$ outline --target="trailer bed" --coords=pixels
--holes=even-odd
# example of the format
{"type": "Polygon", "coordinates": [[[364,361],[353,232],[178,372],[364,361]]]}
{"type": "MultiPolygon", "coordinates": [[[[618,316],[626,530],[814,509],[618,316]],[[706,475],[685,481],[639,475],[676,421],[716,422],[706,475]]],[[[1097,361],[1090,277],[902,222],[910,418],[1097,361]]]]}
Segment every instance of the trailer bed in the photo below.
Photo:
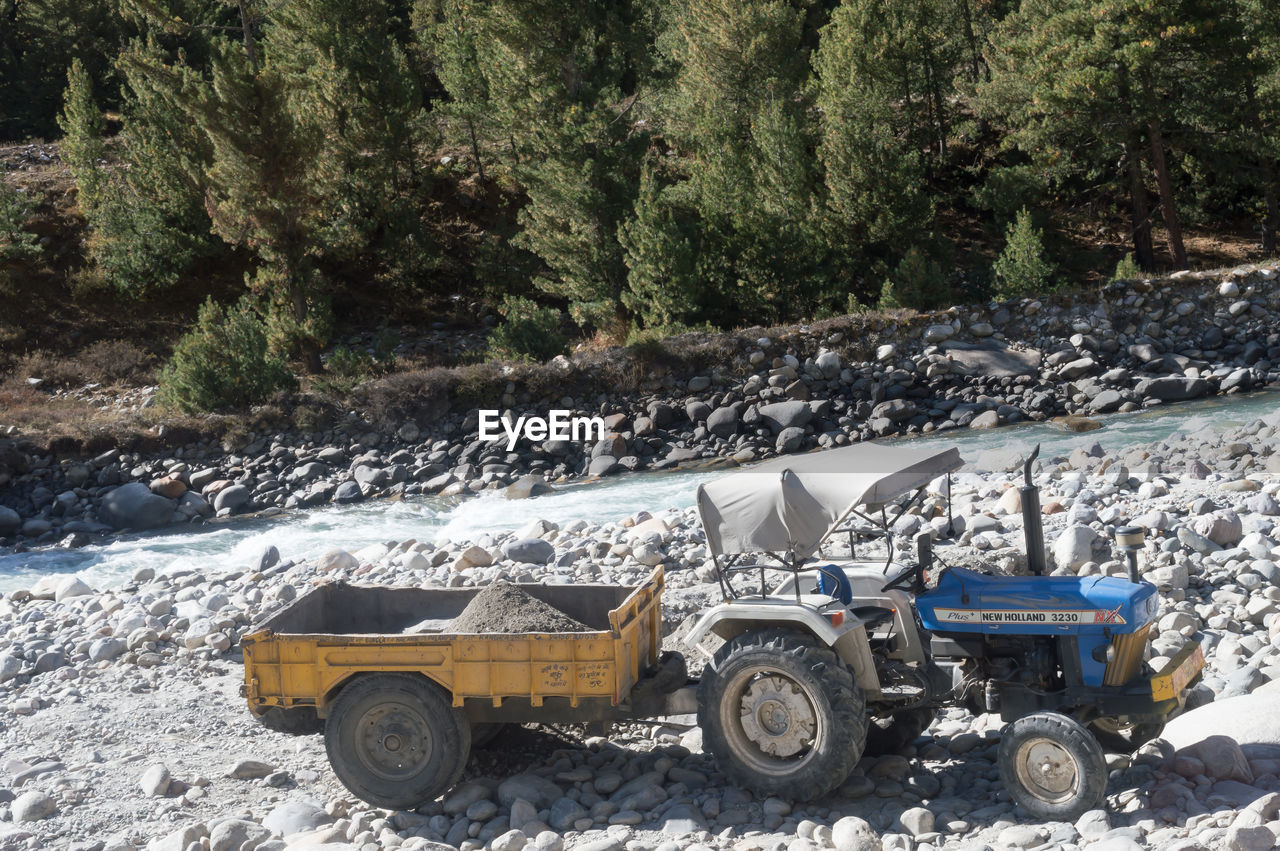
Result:
{"type": "Polygon", "coordinates": [[[581,585],[518,585],[521,590],[590,627],[592,631],[569,633],[465,634],[437,631],[462,612],[480,588],[428,589],[331,583],[311,590],[272,615],[241,640],[245,662],[245,694],[252,712],[259,715],[273,708],[311,707],[323,719],[332,700],[345,683],[359,674],[381,672],[418,673],[446,688],[455,707],[463,707],[473,720],[541,720],[539,710],[550,700],[563,718],[563,707],[582,710],[580,718],[607,717],[607,710],[625,702],[636,683],[657,662],[661,640],[661,595],[665,579],[659,566],[641,586],[581,585]]]}

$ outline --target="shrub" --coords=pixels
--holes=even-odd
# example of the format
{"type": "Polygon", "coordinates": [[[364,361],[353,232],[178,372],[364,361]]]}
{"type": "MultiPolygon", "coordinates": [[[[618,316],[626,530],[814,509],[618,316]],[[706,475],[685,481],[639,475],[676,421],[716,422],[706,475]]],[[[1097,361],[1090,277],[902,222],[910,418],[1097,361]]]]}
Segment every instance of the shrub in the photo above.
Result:
{"type": "Polygon", "coordinates": [[[1054,266],[1045,256],[1042,231],[1033,225],[1030,214],[1024,206],[1006,232],[1006,246],[993,265],[993,272],[996,284],[996,297],[1004,299],[1035,295],[1048,289],[1054,266]]]}
{"type": "Polygon", "coordinates": [[[918,310],[931,310],[944,306],[951,298],[951,293],[941,264],[931,258],[919,246],[912,246],[902,258],[882,287],[879,303],[879,309],[912,308],[918,310]]]}
{"type": "Polygon", "coordinates": [[[275,392],[295,385],[295,379],[282,358],[270,352],[265,324],[243,302],[225,310],[210,298],[200,309],[196,325],[178,341],[171,359],[161,374],[161,399],[187,412],[208,411],[222,408],[241,407],[261,402],[275,392]]]}
{"type": "Polygon", "coordinates": [[[10,188],[0,181],[0,290],[7,290],[8,272],[5,266],[34,258],[42,252],[37,235],[25,229],[25,225],[31,214],[33,205],[25,194],[10,188]]]}
{"type": "Polygon", "coordinates": [[[562,313],[553,307],[541,307],[528,298],[507,296],[499,309],[504,319],[491,334],[489,343],[491,352],[495,357],[504,359],[545,361],[567,351],[567,341],[560,332],[562,313]]]}
{"type": "Polygon", "coordinates": [[[1142,271],[1131,253],[1126,253],[1123,257],[1117,264],[1111,279],[1113,281],[1133,280],[1143,277],[1142,271]]]}

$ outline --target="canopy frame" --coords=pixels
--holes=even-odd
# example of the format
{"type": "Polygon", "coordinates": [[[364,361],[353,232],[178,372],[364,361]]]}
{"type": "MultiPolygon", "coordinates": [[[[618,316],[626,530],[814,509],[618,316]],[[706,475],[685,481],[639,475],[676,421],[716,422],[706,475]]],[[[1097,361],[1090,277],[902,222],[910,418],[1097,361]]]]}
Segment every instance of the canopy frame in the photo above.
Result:
{"type": "Polygon", "coordinates": [[[951,500],[951,474],[963,464],[956,449],[929,451],[865,443],[790,458],[780,458],[712,481],[714,496],[705,485],[699,486],[698,507],[724,599],[737,599],[754,591],[741,592],[732,584],[735,576],[758,570],[759,595],[769,596],[768,570],[791,572],[798,602],[800,594],[799,572],[813,570],[831,574],[831,570],[813,562],[826,558],[824,548],[835,534],[844,533],[850,536],[850,554],[856,558],[857,539],[864,536],[883,538],[886,546],[885,565],[890,566],[895,554],[892,527],[924,498],[930,483],[945,474],[948,534],[955,534],[951,500]],[[776,564],[766,564],[764,559],[745,564],[749,555],[766,556],[776,564]],[[870,536],[854,522],[864,520],[876,533],[870,536]]]}

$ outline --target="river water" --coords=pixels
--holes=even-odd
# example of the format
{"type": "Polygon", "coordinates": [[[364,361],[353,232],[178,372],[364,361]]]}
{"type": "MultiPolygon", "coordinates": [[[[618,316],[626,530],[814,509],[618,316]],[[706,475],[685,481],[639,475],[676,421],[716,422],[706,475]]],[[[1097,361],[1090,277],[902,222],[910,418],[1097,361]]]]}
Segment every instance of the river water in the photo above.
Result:
{"type": "MultiPolygon", "coordinates": [[[[75,550],[52,549],[0,555],[0,592],[27,587],[47,573],[77,573],[95,588],[126,582],[138,568],[193,568],[207,574],[255,567],[267,546],[276,545],[283,558],[303,559],[337,546],[352,551],[373,543],[407,540],[473,539],[485,533],[514,529],[540,518],[562,524],[577,519],[595,523],[619,520],[638,511],[692,507],[696,485],[723,472],[654,472],[625,475],[602,482],[562,487],[555,494],[511,502],[495,490],[468,499],[431,497],[324,507],[280,515],[125,537],[75,550]]],[[[908,440],[948,442],[970,462],[989,449],[1027,452],[1036,443],[1042,444],[1042,457],[1066,454],[1077,446],[1099,443],[1109,450],[1158,442],[1176,433],[1225,429],[1271,415],[1280,408],[1280,391],[1219,398],[1101,417],[1103,429],[1076,435],[1051,424],[1035,423],[986,431],[958,429],[908,440]]]]}

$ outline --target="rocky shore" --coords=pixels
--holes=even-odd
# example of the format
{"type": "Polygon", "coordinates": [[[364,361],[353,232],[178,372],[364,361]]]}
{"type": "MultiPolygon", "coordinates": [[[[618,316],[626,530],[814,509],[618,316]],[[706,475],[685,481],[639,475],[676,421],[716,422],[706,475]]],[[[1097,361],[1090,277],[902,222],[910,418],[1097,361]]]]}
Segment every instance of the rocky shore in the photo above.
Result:
{"type": "MultiPolygon", "coordinates": [[[[533,523],[519,531],[450,542],[400,541],[298,562],[270,547],[257,562],[208,571],[140,572],[124,587],[94,590],[75,576],[51,577],[0,600],[0,848],[158,851],[319,849],[577,849],[927,851],[934,849],[1270,849],[1280,832],[1280,472],[1280,416],[1220,434],[1193,434],[1112,455],[1095,446],[1041,461],[1044,521],[1055,573],[1123,573],[1112,539],[1115,527],[1136,521],[1150,529],[1141,569],[1162,590],[1151,664],[1192,640],[1204,647],[1208,666],[1183,715],[1134,756],[1111,756],[1107,806],[1071,823],[1033,823],[1016,810],[998,782],[995,759],[1000,720],[949,709],[901,753],[867,756],[834,796],[808,804],[762,799],[725,784],[689,716],[618,728],[608,737],[585,737],[575,730],[507,729],[489,749],[476,751],[460,786],[416,812],[386,812],[352,799],[328,769],[320,737],[286,737],[254,723],[237,691],[243,675],[238,640],[258,620],[320,582],[334,580],[436,587],[516,581],[636,583],[659,563],[668,571],[663,617],[670,632],[718,595],[700,530],[691,510],[644,513],[604,525],[533,523]]],[[[952,481],[957,526],[937,551],[949,563],[979,563],[1018,570],[1022,523],[1010,459],[991,452],[952,481]]],[[[946,535],[936,492],[895,527],[902,540],[927,525],[946,535]]]]}
{"type": "Polygon", "coordinates": [[[988,428],[1020,421],[1068,417],[1068,427],[1089,428],[1078,416],[1123,411],[1273,385],[1280,377],[1280,273],[1273,265],[1111,284],[1098,293],[957,308],[929,316],[849,317],[769,332],[713,335],[726,356],[705,374],[679,374],[656,365],[637,393],[622,394],[578,362],[561,357],[542,370],[561,375],[565,386],[592,387],[591,395],[572,397],[512,381],[498,397],[460,410],[418,408],[422,415],[378,428],[353,411],[339,427],[322,432],[249,434],[236,442],[188,444],[156,457],[113,449],[89,458],[34,450],[15,439],[0,440],[0,546],[77,546],[122,529],[142,530],[222,516],[357,501],[380,496],[466,493],[491,488],[511,488],[512,495],[534,495],[558,480],[709,463],[740,463],[890,434],[988,428]],[[513,449],[477,438],[478,406],[500,410],[512,420],[558,408],[604,419],[608,434],[591,444],[562,440],[522,441],[513,449]]]}

